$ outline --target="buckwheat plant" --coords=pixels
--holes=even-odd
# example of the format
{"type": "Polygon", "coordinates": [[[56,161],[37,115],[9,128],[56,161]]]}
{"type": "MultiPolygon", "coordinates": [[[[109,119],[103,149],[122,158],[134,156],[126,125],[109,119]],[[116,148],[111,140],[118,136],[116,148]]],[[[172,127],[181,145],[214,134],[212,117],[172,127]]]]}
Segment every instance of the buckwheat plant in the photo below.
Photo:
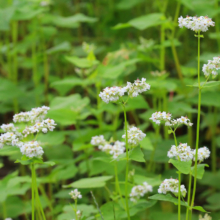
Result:
{"type": "MultiPolygon", "coordinates": [[[[125,188],[125,195],[126,193],[125,199],[126,203],[125,207],[127,214],[127,216],[128,220],[130,220],[130,216],[128,202],[128,195],[129,197],[128,188],[129,165],[129,153],[128,155],[129,150],[138,145],[141,140],[145,137],[145,134],[137,128],[135,127],[129,127],[128,129],[128,125],[126,113],[126,105],[130,98],[133,98],[146,91],[150,90],[150,85],[147,83],[145,77],[140,80],[138,79],[133,82],[135,83],[127,82],[127,86],[123,87],[117,87],[119,86],[105,88],[99,95],[102,100],[107,103],[112,102],[121,105],[122,108],[124,113],[124,124],[125,134],[121,137],[125,139],[126,159],[126,165],[125,188]],[[126,97],[124,96],[127,95],[126,97]]],[[[98,139],[94,137],[91,142],[92,143],[103,143],[98,147],[101,149],[105,151],[106,151],[106,149],[113,149],[109,145],[105,146],[108,148],[103,147],[104,142],[102,142],[104,138],[99,136],[100,140],[98,137],[98,139]]],[[[124,145],[117,143],[121,146],[121,150],[124,145]]],[[[120,191],[120,187],[118,183],[118,186],[119,193],[120,191]]],[[[111,151],[107,150],[110,153],[111,151]]],[[[113,155],[114,157],[114,153],[112,153],[113,155]]],[[[121,152],[123,151],[118,151],[121,152]]]]}
{"type": "Polygon", "coordinates": [[[37,141],[37,137],[38,133],[46,133],[50,131],[53,131],[56,125],[53,119],[44,119],[50,107],[42,106],[43,107],[34,108],[30,111],[26,112],[22,112],[13,116],[13,120],[16,125],[12,123],[8,124],[4,124],[0,127],[5,133],[1,134],[0,139],[0,149],[7,145],[19,147],[20,151],[23,156],[19,159],[14,162],[19,163],[26,165],[31,165],[32,185],[32,220],[36,219],[35,218],[35,207],[39,207],[42,216],[44,220],[46,220],[44,212],[40,201],[39,196],[36,178],[35,163],[46,163],[53,166],[53,162],[43,162],[43,159],[42,159],[44,152],[40,142],[37,141]],[[26,126],[23,130],[21,123],[26,126]],[[36,204],[34,203],[36,199],[36,204]]]}
{"type": "MultiPolygon", "coordinates": [[[[73,189],[75,190],[72,190],[69,194],[74,201],[75,203],[75,207],[73,207],[73,209],[75,213],[76,220],[80,220],[82,216],[82,212],[79,210],[77,210],[77,200],[82,198],[81,192],[78,191],[78,189],[73,189]]],[[[73,220],[75,220],[74,218],[73,220]]]]}
{"type": "Polygon", "coordinates": [[[187,192],[185,186],[181,184],[181,174],[189,174],[188,195],[187,200],[187,204],[184,200],[187,208],[186,215],[186,220],[191,220],[192,214],[192,210],[196,209],[200,211],[205,211],[202,207],[194,206],[195,195],[196,191],[196,183],[198,176],[198,168],[203,170],[206,164],[200,164],[199,168],[198,165],[199,164],[210,156],[210,150],[206,147],[199,148],[199,136],[200,122],[201,100],[201,90],[206,84],[211,74],[213,78],[217,75],[217,71],[220,67],[220,60],[217,56],[203,66],[203,71],[206,77],[206,81],[204,83],[200,83],[200,39],[204,37],[200,33],[207,31],[210,26],[214,26],[215,24],[212,20],[206,16],[194,17],[187,16],[186,18],[181,17],[177,20],[179,20],[179,27],[181,28],[185,27],[196,32],[195,37],[199,38],[198,39],[198,112],[197,119],[196,140],[195,149],[191,149],[191,147],[186,143],[180,143],[178,144],[176,136],[176,130],[180,125],[184,125],[188,127],[193,125],[187,117],[182,116],[176,119],[172,119],[172,115],[170,113],[162,112],[157,112],[153,113],[150,119],[151,120],[158,125],[162,123],[169,128],[168,133],[173,135],[175,143],[168,152],[167,155],[170,158],[169,163],[172,163],[178,170],[178,180],[172,179],[165,179],[158,189],[158,194],[166,194],[170,192],[175,196],[178,197],[178,220],[181,220],[181,198],[185,197],[187,192]],[[192,175],[194,177],[193,190],[191,198],[192,175]]]}

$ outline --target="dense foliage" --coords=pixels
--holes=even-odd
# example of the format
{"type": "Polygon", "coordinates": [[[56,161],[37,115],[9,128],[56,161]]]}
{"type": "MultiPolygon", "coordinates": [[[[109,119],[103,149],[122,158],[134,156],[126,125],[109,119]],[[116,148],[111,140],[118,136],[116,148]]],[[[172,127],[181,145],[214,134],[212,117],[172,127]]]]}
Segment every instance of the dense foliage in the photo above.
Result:
{"type": "MultiPolygon", "coordinates": [[[[219,150],[220,144],[219,114],[220,100],[218,75],[220,43],[218,0],[89,0],[0,0],[0,29],[1,33],[0,50],[0,114],[1,124],[0,151],[0,219],[26,220],[30,219],[65,220],[73,219],[90,220],[126,220],[189,219],[202,220],[206,211],[215,220],[220,219],[220,193],[219,150]],[[215,22],[206,33],[207,25],[201,29],[193,26],[188,29],[184,19],[182,28],[178,28],[178,17],[182,16],[208,16],[215,22]],[[194,204],[187,204],[187,200],[194,200],[188,197],[189,188],[193,196],[195,175],[197,177],[194,204]],[[196,124],[201,112],[201,123],[196,124]],[[198,84],[198,69],[201,73],[198,84]],[[201,102],[197,101],[201,94],[201,102]],[[198,54],[198,44],[201,49],[198,54]],[[11,125],[12,120],[16,125],[11,125]]],[[[210,220],[206,215],[205,220],[210,220]]]]}

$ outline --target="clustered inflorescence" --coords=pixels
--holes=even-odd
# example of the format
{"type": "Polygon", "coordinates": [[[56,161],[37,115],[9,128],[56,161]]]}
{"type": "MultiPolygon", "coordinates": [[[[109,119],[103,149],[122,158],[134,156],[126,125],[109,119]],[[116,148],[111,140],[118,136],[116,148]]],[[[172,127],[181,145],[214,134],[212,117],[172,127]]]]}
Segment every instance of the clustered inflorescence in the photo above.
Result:
{"type": "MultiPolygon", "coordinates": [[[[195,149],[191,149],[190,146],[187,146],[187,143],[182,144],[181,142],[178,146],[172,145],[171,149],[168,152],[167,156],[170,158],[174,158],[178,160],[184,161],[188,161],[193,160],[195,161],[196,150],[195,149]]],[[[203,147],[198,149],[198,158],[197,158],[199,162],[201,162],[205,159],[206,159],[210,156],[210,152],[208,148],[207,147],[203,147]]]]}
{"type": "Polygon", "coordinates": [[[193,125],[187,117],[181,116],[181,117],[176,119],[172,119],[172,115],[169,113],[163,112],[165,111],[161,112],[160,111],[158,112],[153,113],[150,119],[151,120],[157,124],[160,124],[161,122],[165,122],[165,126],[176,127],[177,127],[182,124],[189,126],[192,126],[193,125]]]}
{"type": "Polygon", "coordinates": [[[55,120],[49,119],[44,120],[45,117],[49,109],[49,107],[43,106],[42,107],[34,108],[30,111],[26,112],[22,112],[13,116],[13,121],[16,123],[21,122],[30,124],[30,126],[26,126],[24,130],[21,132],[17,130],[19,130],[13,123],[7,124],[2,124],[1,128],[5,133],[0,135],[0,147],[1,149],[4,145],[8,145],[15,146],[19,147],[22,154],[27,156],[29,158],[38,157],[38,158],[42,157],[43,153],[44,153],[43,149],[38,142],[34,140],[30,141],[24,141],[24,140],[27,136],[32,135],[39,132],[47,133],[49,131],[53,131],[56,125],[54,121],[55,120]]]}
{"type": "Polygon", "coordinates": [[[183,18],[182,16],[178,18],[179,26],[180,28],[185,27],[194,31],[197,32],[201,31],[202,32],[206,32],[210,26],[215,26],[215,22],[212,21],[212,19],[206,16],[199,16],[201,17],[193,16],[195,17],[188,16],[185,18],[183,18]]]}
{"type": "Polygon", "coordinates": [[[103,135],[99,135],[101,136],[96,136],[92,137],[91,142],[92,145],[97,146],[98,146],[98,148],[104,152],[105,152],[112,155],[114,159],[118,158],[118,156],[124,153],[125,149],[125,143],[123,142],[118,141],[112,142],[108,142],[105,140],[103,135]]]}
{"type": "Polygon", "coordinates": [[[82,197],[81,192],[78,191],[78,189],[76,189],[72,190],[69,194],[71,197],[71,198],[75,200],[83,198],[82,197]]]}
{"type": "Polygon", "coordinates": [[[133,82],[135,83],[127,82],[127,86],[123,87],[113,86],[115,87],[108,87],[103,90],[103,92],[100,92],[99,96],[100,96],[103,101],[107,103],[111,102],[115,102],[119,100],[122,96],[124,96],[127,91],[129,97],[135,97],[139,95],[141,93],[150,89],[150,85],[146,83],[146,80],[147,79],[143,78],[140,80],[138,79],[133,82]]]}
{"type": "MultiPolygon", "coordinates": [[[[171,192],[176,196],[178,196],[179,188],[178,189],[179,181],[176,179],[172,179],[172,178],[170,179],[166,179],[162,182],[160,186],[159,185],[158,193],[163,194],[167,194],[165,193],[171,192]]],[[[180,188],[181,193],[184,198],[185,196],[187,191],[186,190],[185,186],[183,185],[181,185],[180,188]]]]}
{"type": "Polygon", "coordinates": [[[220,57],[213,57],[213,60],[208,60],[208,64],[204,64],[202,70],[204,73],[205,77],[209,77],[211,74],[213,79],[214,78],[216,77],[218,73],[218,72],[216,71],[220,69],[220,57]]]}
{"type": "MultiPolygon", "coordinates": [[[[132,146],[137,146],[142,139],[143,141],[143,138],[147,135],[145,134],[138,128],[134,126],[133,126],[129,127],[129,128],[127,132],[128,136],[128,144],[132,146]]],[[[121,137],[125,139],[126,138],[126,134],[125,134],[121,137]]]]}
{"type": "Polygon", "coordinates": [[[134,186],[131,191],[130,196],[130,200],[133,202],[137,202],[138,198],[139,200],[141,196],[142,197],[149,192],[152,192],[153,191],[153,187],[146,182],[142,182],[144,183],[141,185],[134,186]]]}

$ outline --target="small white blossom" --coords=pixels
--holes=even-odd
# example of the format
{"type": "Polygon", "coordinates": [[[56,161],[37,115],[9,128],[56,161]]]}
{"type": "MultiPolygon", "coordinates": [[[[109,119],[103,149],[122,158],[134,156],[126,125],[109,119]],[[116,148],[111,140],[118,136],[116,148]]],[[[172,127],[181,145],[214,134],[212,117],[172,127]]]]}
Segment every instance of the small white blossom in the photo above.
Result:
{"type": "Polygon", "coordinates": [[[137,202],[138,198],[139,200],[141,196],[142,198],[146,193],[151,192],[152,192],[153,188],[153,187],[146,182],[144,182],[143,185],[138,185],[133,187],[130,194],[130,200],[133,202],[137,202]]]}
{"type": "Polygon", "coordinates": [[[99,95],[102,100],[107,103],[111,102],[115,102],[119,100],[119,98],[123,96],[126,90],[124,89],[126,88],[123,88],[115,86],[116,87],[108,87],[103,90],[103,92],[99,92],[101,93],[99,95]]]}
{"type": "Polygon", "coordinates": [[[103,135],[99,135],[101,136],[96,136],[92,137],[91,142],[92,145],[98,145],[96,146],[100,145],[104,145],[106,142],[106,141],[103,135]]]}
{"type": "Polygon", "coordinates": [[[71,197],[71,198],[75,200],[83,198],[82,197],[81,192],[78,191],[78,189],[74,189],[74,190],[69,193],[69,194],[71,197]]]}
{"type": "Polygon", "coordinates": [[[20,150],[23,155],[25,155],[30,158],[36,157],[41,158],[44,152],[42,148],[37,141],[29,141],[31,142],[27,142],[23,143],[23,146],[21,146],[20,150]]]}
{"type": "Polygon", "coordinates": [[[12,218],[7,218],[4,220],[12,220],[12,218]]]}
{"type": "MultiPolygon", "coordinates": [[[[166,179],[162,182],[160,186],[159,185],[158,193],[163,194],[167,194],[165,193],[171,192],[176,196],[178,196],[179,188],[178,183],[179,185],[179,181],[176,179],[172,179],[173,178],[169,179],[166,179]]],[[[180,188],[181,193],[184,198],[185,196],[187,191],[186,190],[185,186],[183,185],[181,185],[180,188]]]]}
{"type": "Polygon", "coordinates": [[[125,149],[125,144],[124,142],[116,141],[112,146],[112,147],[109,153],[114,156],[112,157],[115,159],[120,155],[124,153],[125,149]]]}
{"type": "Polygon", "coordinates": [[[8,145],[17,146],[19,145],[21,136],[16,134],[12,132],[6,132],[8,133],[1,134],[0,137],[0,144],[3,148],[4,145],[8,145]]]}
{"type": "Polygon", "coordinates": [[[157,124],[160,124],[161,122],[165,122],[165,126],[170,126],[168,127],[177,126],[177,127],[182,124],[189,126],[192,126],[193,125],[187,117],[181,116],[181,117],[176,119],[172,119],[172,115],[169,113],[164,112],[164,111],[162,112],[158,111],[160,112],[156,112],[152,114],[151,118],[148,118],[157,124]]]}
{"type": "Polygon", "coordinates": [[[22,133],[23,133],[25,137],[30,134],[35,133],[42,131],[43,133],[47,133],[49,131],[47,130],[53,131],[56,125],[54,120],[52,119],[47,119],[40,122],[36,122],[35,125],[28,127],[26,127],[22,133]]]}
{"type": "Polygon", "coordinates": [[[127,85],[128,86],[124,87],[128,93],[129,96],[131,97],[135,97],[139,95],[140,93],[150,90],[150,85],[146,83],[146,79],[144,78],[143,78],[140,80],[138,79],[134,81],[134,83],[127,82],[127,85]]]}
{"type": "Polygon", "coordinates": [[[76,214],[79,220],[80,218],[81,220],[82,214],[83,213],[79,210],[77,210],[76,214]]]}
{"type": "MultiPolygon", "coordinates": [[[[147,135],[145,134],[138,128],[134,126],[133,126],[129,128],[127,132],[128,138],[128,143],[133,146],[137,146],[142,139],[143,141],[143,138],[147,135]]],[[[122,134],[122,138],[126,139],[126,134],[124,134],[123,136],[122,134]]]]}
{"type": "Polygon", "coordinates": [[[3,124],[1,125],[1,129],[5,132],[16,132],[17,130],[14,125],[15,124],[11,123],[9,124],[3,124]]]}
{"type": "Polygon", "coordinates": [[[30,111],[26,112],[22,112],[18,114],[15,114],[13,117],[13,121],[16,122],[30,122],[28,121],[33,122],[42,121],[47,113],[47,112],[50,108],[45,106],[41,106],[43,107],[34,108],[30,111]]]}
{"type": "Polygon", "coordinates": [[[218,73],[218,72],[216,71],[220,69],[220,57],[213,57],[213,60],[208,60],[208,64],[204,64],[202,70],[204,73],[205,77],[209,77],[211,74],[213,79],[214,78],[216,77],[218,73]]]}
{"type": "Polygon", "coordinates": [[[184,161],[188,161],[192,160],[194,156],[193,153],[193,152],[189,145],[188,147],[186,143],[182,144],[183,143],[179,144],[179,146],[172,145],[171,149],[168,152],[167,156],[170,158],[174,158],[178,160],[184,161]]]}
{"type": "MultiPolygon", "coordinates": [[[[199,148],[198,151],[198,158],[197,156],[198,161],[200,161],[201,162],[210,157],[211,152],[210,151],[207,147],[201,147],[203,148],[199,148]]],[[[196,150],[196,148],[193,152],[194,157],[193,158],[194,162],[195,160],[196,150]]]]}
{"type": "Polygon", "coordinates": [[[199,215],[199,220],[212,220],[212,217],[210,216],[206,213],[203,218],[202,215],[199,215]]]}
{"type": "Polygon", "coordinates": [[[206,32],[210,26],[215,26],[215,22],[212,21],[212,19],[206,16],[199,16],[201,17],[193,16],[195,17],[188,16],[185,18],[183,18],[182,16],[178,18],[179,28],[185,27],[194,31],[197,32],[199,31],[206,32]]]}

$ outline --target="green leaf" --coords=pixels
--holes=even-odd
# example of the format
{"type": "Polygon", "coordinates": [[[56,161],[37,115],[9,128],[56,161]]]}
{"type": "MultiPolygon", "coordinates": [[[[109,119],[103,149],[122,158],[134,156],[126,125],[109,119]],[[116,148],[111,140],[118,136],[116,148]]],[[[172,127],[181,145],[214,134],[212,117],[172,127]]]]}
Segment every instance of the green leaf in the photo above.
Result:
{"type": "Polygon", "coordinates": [[[136,147],[130,151],[129,152],[129,159],[140,162],[145,162],[144,155],[142,151],[139,146],[137,147],[136,147]]]}
{"type": "Polygon", "coordinates": [[[193,208],[193,209],[203,212],[207,212],[203,207],[199,206],[195,206],[191,208],[193,208]]]}
{"type": "Polygon", "coordinates": [[[70,50],[71,48],[71,44],[68,42],[62,42],[62,43],[51,48],[46,51],[47,54],[53,54],[59,52],[65,52],[70,50]]]}
{"type": "Polygon", "coordinates": [[[103,78],[114,79],[118,78],[123,72],[125,69],[125,64],[121,63],[115,66],[106,66],[105,70],[102,74],[102,76],[103,78]]]}
{"type": "Polygon", "coordinates": [[[144,30],[150,27],[156,26],[161,24],[165,21],[162,21],[163,14],[161,13],[152,13],[147,15],[146,15],[135,18],[131,20],[124,24],[117,25],[113,28],[115,29],[119,29],[131,26],[140,30],[144,30]]]}
{"type": "Polygon", "coordinates": [[[152,144],[150,139],[147,137],[145,137],[140,143],[141,148],[148,150],[151,150],[151,152],[154,148],[152,144]]]}
{"type": "Polygon", "coordinates": [[[0,30],[2,31],[6,31],[10,30],[10,21],[14,13],[14,9],[15,11],[14,7],[7,7],[9,8],[0,9],[0,30]]]}
{"type": "Polygon", "coordinates": [[[105,186],[107,181],[113,178],[113,176],[102,176],[100,177],[84,178],[74,182],[68,185],[65,185],[62,187],[67,188],[72,188],[70,187],[77,188],[89,188],[87,189],[94,188],[98,188],[103,187],[105,186]]]}
{"type": "Polygon", "coordinates": [[[137,95],[139,96],[129,99],[128,104],[126,106],[126,111],[128,111],[138,109],[149,109],[149,107],[148,103],[145,99],[143,95],[137,95]]]}
{"type": "Polygon", "coordinates": [[[17,163],[21,163],[23,165],[28,165],[34,163],[35,164],[39,164],[40,162],[40,164],[44,163],[42,159],[40,158],[35,157],[31,158],[29,158],[24,155],[21,159],[18,159],[14,162],[17,163]]]}
{"type": "MultiPolygon", "coordinates": [[[[200,83],[200,87],[207,88],[216,86],[220,85],[220,81],[210,81],[206,82],[202,82],[200,83]]],[[[188,86],[195,87],[199,87],[198,83],[196,83],[192,85],[186,85],[188,86]]]]}
{"type": "MultiPolygon", "coordinates": [[[[203,176],[205,171],[205,167],[209,167],[209,165],[207,164],[198,164],[197,167],[197,179],[202,179],[203,176]]],[[[191,173],[194,177],[195,173],[195,166],[191,167],[191,173]]]]}
{"type": "Polygon", "coordinates": [[[65,59],[70,62],[76,66],[80,68],[90,68],[94,66],[99,64],[99,61],[97,60],[89,60],[85,58],[79,58],[75,56],[69,57],[71,56],[66,56],[65,59]]]}
{"type": "Polygon", "coordinates": [[[148,177],[140,175],[135,174],[134,177],[134,182],[139,185],[139,184],[143,184],[143,182],[146,182],[154,187],[155,186],[159,186],[161,183],[161,175],[158,175],[154,177],[148,177]]]}
{"type": "Polygon", "coordinates": [[[170,158],[169,163],[172,163],[181,173],[185,174],[189,174],[191,171],[191,167],[192,161],[182,161],[171,159],[170,158]]]}
{"type": "Polygon", "coordinates": [[[127,10],[132,8],[136,6],[136,5],[141,3],[145,1],[143,0],[128,0],[130,1],[125,0],[121,0],[118,4],[117,2],[116,8],[122,10],[127,10]]]}
{"type": "MultiPolygon", "coordinates": [[[[178,203],[178,199],[173,197],[171,194],[156,194],[147,198],[150,199],[162,201],[166,201],[174,203],[176,206],[178,203]]],[[[181,201],[181,205],[184,206],[189,207],[187,203],[188,202],[185,202],[181,201]]]]}

